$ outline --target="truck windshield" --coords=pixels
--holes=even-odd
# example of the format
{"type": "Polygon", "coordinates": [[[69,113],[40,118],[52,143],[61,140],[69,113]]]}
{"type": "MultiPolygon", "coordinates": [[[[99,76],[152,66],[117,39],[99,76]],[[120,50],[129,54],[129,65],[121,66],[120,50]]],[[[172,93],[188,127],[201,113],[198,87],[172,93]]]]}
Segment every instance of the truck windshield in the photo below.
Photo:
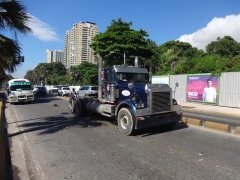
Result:
{"type": "Polygon", "coordinates": [[[144,83],[148,83],[149,81],[149,76],[148,74],[140,73],[117,73],[117,81],[119,82],[123,82],[130,83],[128,82],[144,83]]]}
{"type": "Polygon", "coordinates": [[[31,85],[14,85],[10,87],[10,91],[24,90],[31,90],[31,85]]]}

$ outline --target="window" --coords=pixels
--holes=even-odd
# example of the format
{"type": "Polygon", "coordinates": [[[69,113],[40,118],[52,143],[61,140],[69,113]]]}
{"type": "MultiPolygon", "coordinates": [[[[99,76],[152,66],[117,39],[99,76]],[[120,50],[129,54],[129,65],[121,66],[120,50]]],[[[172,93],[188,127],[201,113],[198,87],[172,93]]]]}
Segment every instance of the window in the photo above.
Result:
{"type": "Polygon", "coordinates": [[[89,86],[84,86],[79,89],[81,90],[88,90],[89,88],[89,86]]]}
{"type": "Polygon", "coordinates": [[[107,70],[106,74],[105,78],[106,76],[106,81],[109,82],[114,82],[114,73],[112,71],[108,71],[107,70]]]}
{"type": "Polygon", "coordinates": [[[31,90],[31,85],[14,85],[10,87],[10,91],[24,90],[31,90]]]}
{"type": "Polygon", "coordinates": [[[117,81],[120,82],[130,82],[143,83],[147,83],[149,80],[149,76],[148,74],[138,73],[117,73],[117,81]]]}
{"type": "Polygon", "coordinates": [[[98,87],[91,87],[91,90],[98,90],[98,87]]]}

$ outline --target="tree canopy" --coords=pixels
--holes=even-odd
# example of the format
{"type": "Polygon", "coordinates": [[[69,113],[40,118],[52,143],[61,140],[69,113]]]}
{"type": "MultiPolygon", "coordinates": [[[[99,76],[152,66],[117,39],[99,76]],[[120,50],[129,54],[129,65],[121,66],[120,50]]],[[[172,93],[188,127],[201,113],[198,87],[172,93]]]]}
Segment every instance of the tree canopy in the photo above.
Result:
{"type": "Polygon", "coordinates": [[[211,55],[216,55],[232,57],[240,54],[240,43],[239,43],[230,36],[225,36],[222,38],[218,37],[217,40],[218,41],[213,41],[209,44],[206,47],[206,52],[211,55]]]}
{"type": "Polygon", "coordinates": [[[50,63],[39,63],[36,67],[35,69],[27,71],[26,75],[23,77],[30,80],[33,84],[38,85],[42,84],[45,85],[55,84],[56,85],[83,85],[81,84],[97,85],[98,75],[98,68],[96,64],[85,62],[77,66],[73,66],[69,69],[67,70],[63,64],[59,62],[54,62],[50,63]]]}
{"type": "Polygon", "coordinates": [[[93,39],[93,43],[90,46],[94,51],[95,56],[98,52],[102,56],[104,60],[104,64],[107,66],[111,65],[124,64],[123,58],[125,52],[127,64],[134,64],[134,60],[137,55],[140,61],[140,65],[144,65],[144,61],[152,56],[153,54],[147,43],[146,37],[148,37],[148,33],[142,29],[138,30],[131,29],[132,22],[123,22],[121,18],[117,20],[112,20],[111,25],[107,27],[107,29],[105,32],[97,34],[93,39]],[[110,53],[114,51],[116,53],[110,53]]]}

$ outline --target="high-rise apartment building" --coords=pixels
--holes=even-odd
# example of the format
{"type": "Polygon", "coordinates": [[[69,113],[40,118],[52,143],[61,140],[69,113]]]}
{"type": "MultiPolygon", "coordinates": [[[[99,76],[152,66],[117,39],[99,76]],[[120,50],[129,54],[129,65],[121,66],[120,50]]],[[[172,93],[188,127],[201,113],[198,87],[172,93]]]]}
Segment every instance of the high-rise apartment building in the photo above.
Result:
{"type": "Polygon", "coordinates": [[[61,62],[63,63],[64,54],[63,50],[46,50],[46,55],[47,63],[56,62],[61,62]]]}
{"type": "Polygon", "coordinates": [[[98,34],[98,27],[95,23],[89,22],[81,22],[77,24],[73,24],[73,26],[71,30],[67,31],[66,32],[64,39],[64,54],[63,63],[67,69],[72,66],[75,66],[80,64],[83,62],[87,62],[96,63],[95,56],[94,58],[93,51],[89,46],[92,42],[92,38],[97,34],[98,34]]]}

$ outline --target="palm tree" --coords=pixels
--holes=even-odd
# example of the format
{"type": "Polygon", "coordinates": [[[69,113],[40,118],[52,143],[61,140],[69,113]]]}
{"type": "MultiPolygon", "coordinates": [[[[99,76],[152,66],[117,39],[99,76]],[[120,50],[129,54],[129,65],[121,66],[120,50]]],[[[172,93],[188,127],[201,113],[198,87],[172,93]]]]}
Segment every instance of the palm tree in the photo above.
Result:
{"type": "Polygon", "coordinates": [[[76,66],[71,66],[69,70],[68,68],[68,73],[70,76],[71,81],[75,83],[76,83],[76,81],[78,78],[80,74],[80,73],[76,66]]]}
{"type": "Polygon", "coordinates": [[[36,83],[36,80],[35,75],[33,70],[29,70],[28,72],[27,70],[26,76],[25,74],[24,78],[30,80],[32,84],[36,83]]]}
{"type": "Polygon", "coordinates": [[[15,40],[10,39],[0,34],[0,76],[4,76],[6,75],[5,71],[13,72],[15,71],[17,66],[21,63],[18,59],[21,53],[21,49],[18,41],[17,40],[17,34],[21,34],[26,35],[31,32],[31,28],[28,27],[27,24],[31,19],[30,15],[26,12],[25,13],[25,8],[19,1],[11,0],[13,1],[2,0],[0,3],[0,29],[3,30],[7,29],[13,32],[15,37],[15,40]]]}
{"type": "MultiPolygon", "coordinates": [[[[38,64],[36,68],[34,70],[35,76],[37,79],[42,78],[43,78],[45,70],[45,69],[42,63],[41,63],[39,64],[38,64]]],[[[39,81],[37,83],[39,86],[39,81]]],[[[43,81],[40,82],[43,83],[43,81]]]]}

